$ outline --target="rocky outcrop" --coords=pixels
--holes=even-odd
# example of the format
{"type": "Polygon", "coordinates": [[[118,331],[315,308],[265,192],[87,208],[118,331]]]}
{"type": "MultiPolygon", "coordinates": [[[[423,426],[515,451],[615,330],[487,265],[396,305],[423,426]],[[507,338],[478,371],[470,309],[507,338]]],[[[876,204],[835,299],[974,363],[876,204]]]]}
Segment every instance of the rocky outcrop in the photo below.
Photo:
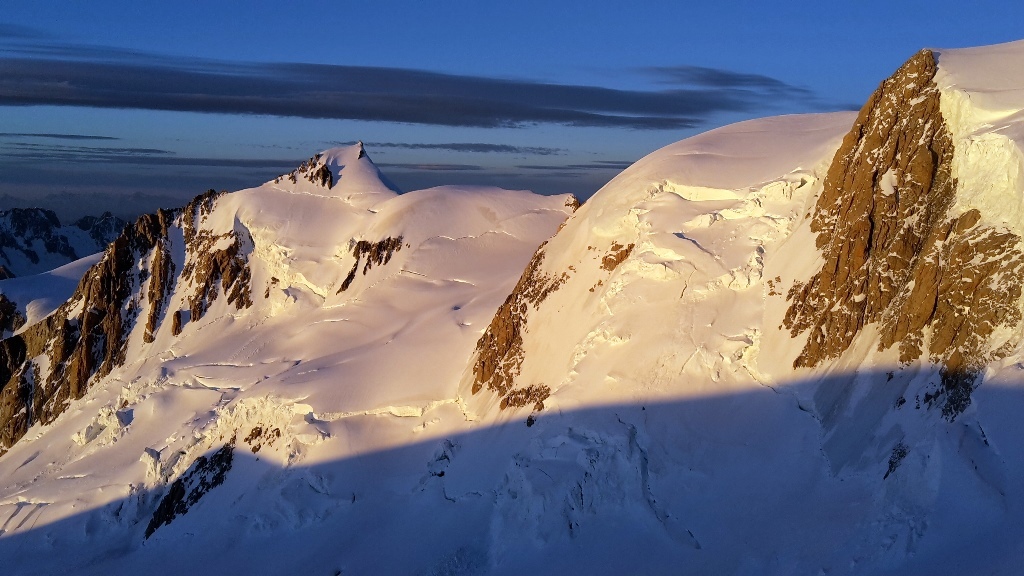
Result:
{"type": "Polygon", "coordinates": [[[617,242],[613,242],[608,254],[603,257],[602,262],[602,268],[607,271],[612,271],[630,255],[635,246],[634,242],[624,246],[617,242]]]}
{"type": "Polygon", "coordinates": [[[6,338],[23,326],[26,321],[25,316],[19,311],[16,303],[5,296],[4,294],[0,293],[0,335],[6,338]]]}
{"type": "MultiPolygon", "coordinates": [[[[183,296],[191,302],[190,320],[201,318],[220,290],[226,294],[229,303],[241,308],[251,305],[249,271],[237,231],[216,235],[198,225],[211,211],[218,195],[211,190],[181,210],[161,211],[140,217],[134,225],[128,227],[109,245],[101,260],[86,272],[72,297],[51,315],[17,335],[0,341],[0,454],[18,440],[34,422],[49,423],[86,392],[92,382],[124,363],[130,334],[140,325],[142,343],[152,343],[165,315],[168,300],[179,284],[190,290],[183,296]],[[172,250],[172,228],[180,228],[185,241],[185,261],[181,275],[177,276],[172,250]]],[[[180,314],[176,314],[178,326],[180,332],[180,314]]]]}
{"type": "Polygon", "coordinates": [[[811,225],[825,264],[807,283],[797,282],[788,292],[789,307],[783,323],[794,338],[806,332],[807,341],[793,366],[810,368],[844,353],[867,324],[878,323],[880,351],[897,346],[901,363],[909,363],[923,357],[942,366],[943,415],[952,420],[968,403],[978,367],[1004,353],[988,341],[997,327],[1017,324],[1022,319],[1019,307],[1024,259],[1020,238],[1009,231],[985,226],[976,208],[954,213],[953,208],[960,185],[952,175],[953,140],[940,111],[940,93],[933,80],[937,67],[934,55],[926,49],[913,57],[879,87],[861,111],[834,158],[814,209],[811,225]]]}
{"type": "Polygon", "coordinates": [[[170,524],[175,518],[183,515],[212,489],[220,485],[225,481],[227,473],[232,467],[234,451],[233,440],[209,456],[200,456],[187,471],[173,482],[155,510],[145,531],[145,539],[151,537],[159,527],[170,524]]]}
{"type": "Polygon", "coordinates": [[[337,293],[343,292],[349,289],[356,277],[357,273],[362,265],[362,274],[365,275],[374,265],[379,266],[386,265],[395,253],[401,250],[404,238],[402,236],[386,238],[377,242],[371,242],[364,240],[355,241],[352,245],[351,253],[355,258],[355,262],[343,282],[337,293]]]}
{"type": "MultiPolygon", "coordinates": [[[[297,169],[285,175],[280,176],[273,181],[278,184],[283,180],[287,180],[294,184],[297,183],[299,178],[303,178],[309,182],[327,189],[331,189],[334,185],[334,176],[332,172],[325,162],[322,155],[319,153],[307,160],[302,162],[297,169]]],[[[360,146],[360,153],[359,158],[362,158],[364,154],[360,146]]]]}
{"type": "Polygon", "coordinates": [[[485,388],[499,395],[501,408],[532,406],[538,411],[543,409],[543,402],[550,394],[550,388],[542,383],[532,383],[522,388],[515,388],[515,379],[519,375],[524,358],[523,340],[529,308],[536,309],[553,292],[559,289],[569,279],[568,272],[555,276],[546,274],[540,269],[545,257],[545,242],[534,255],[514,289],[501,306],[477,343],[474,363],[472,393],[476,394],[485,388]]]}

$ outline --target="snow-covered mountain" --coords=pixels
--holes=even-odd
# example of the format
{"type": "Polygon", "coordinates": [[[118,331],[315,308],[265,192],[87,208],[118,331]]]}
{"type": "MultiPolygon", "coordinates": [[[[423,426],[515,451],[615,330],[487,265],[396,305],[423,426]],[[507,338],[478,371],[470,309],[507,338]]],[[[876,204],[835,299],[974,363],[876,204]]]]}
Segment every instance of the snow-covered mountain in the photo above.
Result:
{"type": "Polygon", "coordinates": [[[70,225],[62,225],[54,211],[38,208],[14,208],[0,211],[0,278],[18,277],[43,273],[81,258],[100,252],[118,236],[127,223],[108,212],[100,216],[84,216],[70,225]]]}
{"type": "MultiPolygon", "coordinates": [[[[185,208],[143,217],[114,240],[63,303],[43,305],[0,346],[0,552],[15,573],[132,573],[155,570],[283,574],[676,573],[753,574],[1014,573],[1024,557],[1024,428],[1019,424],[1024,360],[1021,217],[1024,212],[1024,42],[975,49],[919,52],[882,84],[859,113],[790,116],[742,122],[673,144],[635,163],[579,207],[574,199],[495,189],[446,187],[397,194],[358,145],[317,154],[293,172],[255,189],[199,196],[185,208]]],[[[51,283],[38,281],[21,288],[29,297],[51,283]]],[[[51,272],[72,279],[83,269],[51,272]]]]}

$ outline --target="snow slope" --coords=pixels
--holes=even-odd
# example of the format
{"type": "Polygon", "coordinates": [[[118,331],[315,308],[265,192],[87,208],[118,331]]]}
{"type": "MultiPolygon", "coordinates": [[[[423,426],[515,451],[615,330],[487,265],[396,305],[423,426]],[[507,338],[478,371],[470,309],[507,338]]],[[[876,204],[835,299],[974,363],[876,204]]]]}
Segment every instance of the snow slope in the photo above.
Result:
{"type": "MultiPolygon", "coordinates": [[[[49,426],[35,426],[0,462],[6,482],[4,544],[16,545],[18,530],[43,537],[29,546],[43,556],[25,552],[16,571],[48,573],[54,566],[39,563],[55,538],[70,545],[66,566],[81,568],[123,555],[126,537],[147,564],[149,550],[161,555],[186,541],[168,535],[181,521],[162,528],[149,540],[139,542],[162,494],[198,457],[231,441],[245,454],[261,443],[260,461],[271,466],[254,479],[234,471],[231,478],[277,486],[277,479],[317,476],[306,469],[321,463],[447,433],[467,425],[458,391],[459,376],[480,329],[500,303],[537,245],[552,234],[576,204],[570,196],[550,197],[492,188],[443,187],[397,195],[383,180],[359,146],[327,151],[310,164],[330,169],[334,184],[327,186],[305,179],[308,169],[256,188],[216,197],[210,210],[200,207],[194,238],[212,237],[211,252],[236,238],[248,254],[252,306],[238,308],[224,297],[210,299],[201,318],[191,314],[197,271],[179,276],[166,296],[160,320],[148,343],[141,320],[126,337],[126,365],[115,368],[49,426]],[[86,509],[106,525],[113,507],[125,518],[124,498],[136,512],[111,533],[102,529],[93,545],[79,540],[78,528],[64,533],[58,525],[86,509]],[[388,245],[389,254],[359,251],[360,243],[388,245]],[[178,335],[170,319],[177,310],[183,318],[178,335]],[[41,439],[50,445],[44,457],[37,454],[41,439]],[[56,532],[33,531],[56,522],[56,532]],[[29,511],[24,502],[46,503],[29,511]]],[[[291,515],[322,515],[298,494],[294,510],[260,512],[243,530],[291,529],[305,524],[291,515]]],[[[184,271],[200,257],[182,246],[187,224],[169,228],[171,270],[184,271]]],[[[145,281],[136,285],[141,319],[155,303],[145,281]]],[[[251,504],[260,509],[269,493],[250,488],[251,504]]],[[[154,259],[144,255],[138,262],[142,270],[154,259]]],[[[36,365],[44,372],[50,369],[44,356],[36,365]]]]}
{"type": "Polygon", "coordinates": [[[101,259],[101,252],[82,258],[49,271],[30,276],[18,277],[0,281],[0,294],[17,303],[26,320],[25,327],[32,325],[49,315],[72,296],[80,280],[87,270],[101,259]]]}
{"type": "Polygon", "coordinates": [[[443,187],[397,195],[358,146],[323,153],[273,183],[200,202],[174,219],[165,237],[175,273],[163,297],[152,296],[158,252],[140,255],[132,300],[141,320],[160,301],[151,332],[138,320],[126,338],[125,362],[91,381],[88,391],[47,426],[36,424],[0,458],[0,551],[14,573],[132,573],[149,570],[282,574],[517,574],[521,573],[908,574],[1015,573],[1023,558],[1024,456],[1021,296],[1012,277],[1022,250],[1015,209],[1022,195],[1017,117],[1024,106],[1023,43],[960,51],[918,54],[879,90],[862,112],[757,119],[715,130],[658,150],[617,176],[574,213],[573,199],[486,188],[443,187]],[[202,255],[185,237],[221,254],[236,242],[248,274],[204,276],[202,255]],[[935,308],[921,315],[906,295],[934,280],[935,308]],[[820,278],[851,278],[880,290],[831,285],[820,278]],[[226,297],[241,285],[252,304],[226,297]],[[225,295],[209,298],[210,278],[225,295]]]}

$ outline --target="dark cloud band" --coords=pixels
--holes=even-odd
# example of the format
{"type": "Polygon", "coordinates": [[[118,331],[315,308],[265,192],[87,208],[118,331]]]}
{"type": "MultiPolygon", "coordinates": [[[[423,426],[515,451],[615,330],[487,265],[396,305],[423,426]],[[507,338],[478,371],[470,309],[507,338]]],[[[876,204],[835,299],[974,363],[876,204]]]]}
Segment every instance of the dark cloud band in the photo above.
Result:
{"type": "Polygon", "coordinates": [[[588,163],[582,163],[563,165],[545,165],[537,164],[517,165],[516,168],[527,170],[561,172],[585,170],[607,170],[620,171],[631,166],[634,162],[624,161],[595,161],[588,163]]]}
{"type": "Polygon", "coordinates": [[[542,147],[528,147],[503,144],[479,143],[407,143],[385,142],[369,142],[364,144],[370,148],[391,148],[415,150],[440,150],[467,153],[488,153],[534,155],[546,156],[563,154],[565,150],[560,148],[542,147]]]}
{"type": "Polygon", "coordinates": [[[665,90],[643,91],[501,79],[389,68],[293,63],[238,63],[136,54],[114,48],[36,44],[0,45],[0,105],[60,105],[360,120],[465,127],[514,127],[536,124],[643,129],[694,129],[715,113],[755,111],[786,106],[810,107],[811,94],[770,78],[699,68],[661,69],[660,74],[673,76],[676,86],[665,90]]]}
{"type": "Polygon", "coordinates": [[[0,146],[0,163],[12,162],[18,165],[55,163],[75,163],[159,166],[226,167],[289,170],[298,164],[299,160],[293,159],[252,159],[185,157],[175,156],[173,152],[159,149],[123,147],[98,147],[42,144],[21,142],[14,142],[0,146]]]}
{"type": "Polygon", "coordinates": [[[404,170],[426,171],[435,172],[462,171],[479,171],[485,169],[481,166],[465,164],[427,163],[377,163],[377,167],[404,170]]]}
{"type": "Polygon", "coordinates": [[[20,133],[0,132],[0,138],[21,138],[44,139],[71,140],[118,140],[119,138],[107,136],[93,135],[69,134],[47,133],[20,133]]]}

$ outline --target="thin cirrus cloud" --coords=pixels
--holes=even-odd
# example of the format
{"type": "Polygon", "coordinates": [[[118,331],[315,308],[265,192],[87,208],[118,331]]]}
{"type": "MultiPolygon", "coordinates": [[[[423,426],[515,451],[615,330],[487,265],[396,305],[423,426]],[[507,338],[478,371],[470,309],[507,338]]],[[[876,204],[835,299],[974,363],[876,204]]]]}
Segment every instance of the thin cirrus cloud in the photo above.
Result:
{"type": "Polygon", "coordinates": [[[0,145],[0,157],[4,161],[22,163],[44,163],[53,162],[82,164],[93,163],[156,166],[191,166],[288,169],[297,165],[298,161],[293,159],[252,159],[187,157],[177,156],[173,152],[161,149],[134,147],[108,147],[61,145],[24,142],[12,142],[0,145]]]}
{"type": "Polygon", "coordinates": [[[54,133],[22,133],[0,132],[0,138],[20,138],[43,139],[72,140],[102,140],[106,141],[113,140],[119,140],[119,138],[107,136],[95,135],[70,134],[54,133]]]}
{"type": "Polygon", "coordinates": [[[376,165],[381,168],[389,168],[403,170],[438,172],[465,171],[477,171],[484,170],[484,167],[478,165],[462,164],[434,163],[377,163],[376,165]]]}
{"type": "Polygon", "coordinates": [[[41,40],[49,37],[45,33],[33,28],[11,24],[0,23],[0,39],[27,40],[41,40]]]}
{"type": "Polygon", "coordinates": [[[545,171],[562,172],[584,170],[611,170],[620,171],[631,166],[634,162],[626,161],[596,161],[588,163],[579,163],[563,165],[543,165],[535,164],[517,165],[516,168],[527,170],[545,171]]]}
{"type": "MultiPolygon", "coordinates": [[[[366,142],[366,146],[372,148],[392,148],[414,150],[440,150],[467,153],[488,153],[526,155],[537,155],[544,156],[565,154],[565,149],[560,148],[527,146],[518,146],[505,144],[479,143],[470,142],[466,143],[411,143],[389,142],[366,142]]],[[[356,142],[347,142],[346,144],[353,144],[356,142]]]]}
{"type": "Polygon", "coordinates": [[[696,128],[717,113],[765,111],[774,108],[821,108],[811,92],[768,77],[705,68],[685,67],[651,69],[669,86],[661,90],[630,90],[451,74],[396,68],[294,63],[242,63],[135,53],[116,48],[48,43],[27,38],[23,33],[19,40],[0,43],[0,105],[55,105],[358,120],[461,127],[518,127],[541,124],[647,130],[696,128]]]}
{"type": "Polygon", "coordinates": [[[667,67],[647,67],[640,70],[650,75],[659,83],[672,85],[699,86],[721,89],[742,89],[787,95],[797,98],[802,97],[813,98],[813,94],[810,90],[788,84],[774,78],[758,74],[742,73],[731,72],[712,68],[682,65],[667,67]]]}

